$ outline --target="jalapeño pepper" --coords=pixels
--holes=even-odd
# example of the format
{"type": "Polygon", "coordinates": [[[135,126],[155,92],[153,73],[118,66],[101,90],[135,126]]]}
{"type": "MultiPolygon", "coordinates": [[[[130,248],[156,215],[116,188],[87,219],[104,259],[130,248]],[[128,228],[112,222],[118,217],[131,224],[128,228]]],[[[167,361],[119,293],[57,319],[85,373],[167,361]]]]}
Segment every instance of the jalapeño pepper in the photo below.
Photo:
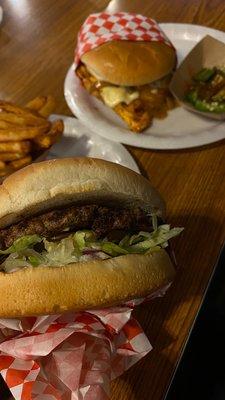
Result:
{"type": "Polygon", "coordinates": [[[206,68],[201,69],[198,73],[193,76],[193,80],[188,92],[186,93],[185,100],[192,104],[197,110],[204,112],[221,113],[225,113],[225,74],[223,69],[216,67],[206,68]]]}
{"type": "Polygon", "coordinates": [[[195,81],[206,82],[210,80],[216,73],[216,68],[204,68],[198,72],[194,77],[194,79],[195,81]]]}
{"type": "Polygon", "coordinates": [[[205,112],[224,113],[225,111],[225,101],[221,102],[214,101],[210,102],[205,101],[198,98],[198,95],[196,90],[193,90],[187,94],[186,99],[189,102],[194,106],[197,110],[205,112]]]}

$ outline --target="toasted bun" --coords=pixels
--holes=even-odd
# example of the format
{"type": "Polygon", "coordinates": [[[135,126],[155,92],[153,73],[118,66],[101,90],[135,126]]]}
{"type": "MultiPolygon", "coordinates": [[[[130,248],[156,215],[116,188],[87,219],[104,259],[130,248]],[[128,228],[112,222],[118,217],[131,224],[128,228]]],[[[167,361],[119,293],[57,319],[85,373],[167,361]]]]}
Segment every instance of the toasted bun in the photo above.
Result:
{"type": "Polygon", "coordinates": [[[170,73],[176,65],[176,53],[174,49],[162,42],[148,42],[116,41],[112,41],[103,44],[100,46],[92,50],[87,52],[81,57],[81,61],[86,65],[90,73],[93,75],[99,80],[108,82],[112,84],[124,86],[137,86],[147,84],[160,79],[170,73]]]}
{"type": "Polygon", "coordinates": [[[50,267],[26,268],[14,273],[8,274],[0,273],[0,317],[15,317],[63,313],[70,311],[75,311],[110,306],[123,303],[124,301],[142,297],[171,282],[174,276],[174,270],[169,257],[164,249],[156,253],[145,255],[128,255],[106,260],[71,264],[67,266],[57,267],[50,267]]]}
{"type": "Polygon", "coordinates": [[[53,208],[71,204],[80,204],[95,203],[130,207],[139,206],[149,212],[155,211],[161,217],[164,210],[164,204],[160,196],[147,179],[129,169],[113,163],[97,159],[83,158],[68,158],[46,161],[32,164],[18,171],[6,178],[0,188],[0,229],[16,222],[24,218],[53,208]]]}

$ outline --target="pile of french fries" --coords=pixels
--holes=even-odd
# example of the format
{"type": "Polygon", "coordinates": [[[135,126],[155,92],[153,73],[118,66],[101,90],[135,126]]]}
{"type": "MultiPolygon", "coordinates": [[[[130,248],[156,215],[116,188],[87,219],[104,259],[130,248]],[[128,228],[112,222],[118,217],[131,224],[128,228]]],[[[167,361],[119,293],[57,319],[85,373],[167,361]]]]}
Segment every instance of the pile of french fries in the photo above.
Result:
{"type": "Polygon", "coordinates": [[[31,163],[61,138],[64,128],[62,120],[55,120],[53,123],[48,120],[49,115],[55,110],[55,99],[51,96],[40,96],[30,101],[24,108],[5,101],[0,100],[0,177],[1,179],[15,171],[31,163]]]}

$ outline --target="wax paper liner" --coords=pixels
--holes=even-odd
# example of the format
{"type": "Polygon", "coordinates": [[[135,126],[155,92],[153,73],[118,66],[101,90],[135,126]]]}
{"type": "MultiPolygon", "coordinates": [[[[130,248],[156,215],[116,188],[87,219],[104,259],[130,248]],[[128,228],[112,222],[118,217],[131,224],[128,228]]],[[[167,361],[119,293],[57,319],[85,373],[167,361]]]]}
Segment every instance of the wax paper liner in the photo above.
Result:
{"type": "Polygon", "coordinates": [[[89,15],[81,27],[77,39],[77,45],[75,53],[75,63],[78,64],[83,54],[109,41],[121,40],[136,41],[159,41],[164,43],[171,47],[174,47],[165,34],[160,28],[156,21],[140,14],[122,12],[112,13],[102,12],[89,15]]]}
{"type": "Polygon", "coordinates": [[[118,376],[151,350],[151,345],[139,325],[131,316],[132,307],[125,307],[91,312],[76,313],[64,316],[47,316],[36,318],[25,318],[21,320],[0,320],[0,372],[16,400],[26,400],[35,399],[42,400],[93,399],[104,400],[109,398],[109,388],[110,380],[118,376]]]}

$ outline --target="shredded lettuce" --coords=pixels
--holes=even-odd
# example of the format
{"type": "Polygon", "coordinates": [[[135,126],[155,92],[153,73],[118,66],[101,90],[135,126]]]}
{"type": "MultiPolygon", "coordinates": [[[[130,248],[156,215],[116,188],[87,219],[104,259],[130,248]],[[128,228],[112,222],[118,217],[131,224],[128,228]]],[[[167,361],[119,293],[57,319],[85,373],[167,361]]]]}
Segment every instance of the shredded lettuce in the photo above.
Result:
{"type": "Polygon", "coordinates": [[[168,246],[168,240],[178,235],[182,232],[183,228],[174,228],[170,229],[170,224],[157,225],[157,217],[152,216],[153,231],[149,232],[141,231],[136,235],[127,234],[119,241],[109,241],[107,237],[98,240],[94,232],[89,230],[84,230],[78,231],[61,240],[52,242],[44,238],[37,235],[30,235],[24,236],[18,239],[6,250],[0,251],[0,255],[9,255],[3,262],[1,266],[6,272],[13,272],[18,269],[26,267],[36,267],[40,265],[59,266],[81,261],[83,262],[94,259],[104,259],[129,254],[141,254],[152,253],[168,246]],[[33,248],[35,244],[43,242],[43,249],[38,251],[33,248]]]}
{"type": "Polygon", "coordinates": [[[15,240],[13,244],[8,249],[4,250],[5,251],[0,250],[0,254],[4,255],[5,254],[17,253],[21,253],[22,251],[28,249],[26,248],[32,247],[36,244],[42,242],[43,238],[35,234],[36,235],[29,235],[23,236],[15,240]]]}
{"type": "Polygon", "coordinates": [[[123,255],[128,254],[128,251],[124,248],[114,243],[110,242],[104,242],[106,243],[102,243],[101,248],[104,253],[108,254],[113,257],[120,255],[123,255]]]}
{"type": "Polygon", "coordinates": [[[158,226],[158,222],[156,214],[152,214],[151,216],[152,218],[152,222],[153,230],[156,230],[158,226]]]}
{"type": "Polygon", "coordinates": [[[119,246],[124,247],[128,246],[130,241],[130,235],[125,235],[127,236],[123,236],[125,237],[121,239],[119,243],[119,246]]]}
{"type": "Polygon", "coordinates": [[[130,248],[131,252],[136,252],[138,253],[144,251],[144,252],[156,246],[160,246],[164,248],[168,246],[168,240],[180,234],[183,230],[183,228],[174,228],[170,229],[170,225],[164,224],[165,225],[161,225],[155,230],[151,233],[145,232],[141,232],[137,235],[135,237],[135,235],[130,239],[132,239],[130,248]],[[140,237],[142,237],[140,241],[135,243],[135,240],[139,238],[140,237]]]}
{"type": "Polygon", "coordinates": [[[17,253],[13,253],[9,255],[9,257],[3,262],[4,270],[7,274],[8,273],[14,272],[21,269],[22,268],[31,266],[31,262],[27,261],[25,256],[18,256],[18,254],[17,253]]]}
{"type": "Polygon", "coordinates": [[[80,249],[78,250],[83,250],[88,242],[92,242],[95,241],[96,237],[94,232],[89,230],[81,230],[83,231],[78,231],[74,234],[73,238],[75,245],[80,249]]]}
{"type": "Polygon", "coordinates": [[[78,258],[81,257],[82,253],[82,251],[86,248],[87,248],[89,243],[93,243],[96,239],[96,236],[94,232],[89,230],[84,230],[80,231],[77,231],[73,236],[74,253],[78,258]]]}
{"type": "Polygon", "coordinates": [[[43,254],[46,260],[45,264],[50,265],[62,265],[77,262],[79,259],[75,253],[74,255],[74,246],[73,239],[72,235],[71,235],[66,238],[65,238],[58,242],[50,242],[45,239],[44,240],[44,244],[45,250],[43,254]]]}
{"type": "Polygon", "coordinates": [[[34,267],[36,267],[40,265],[41,263],[41,258],[36,256],[37,255],[31,255],[27,257],[28,260],[30,264],[34,267]]]}
{"type": "Polygon", "coordinates": [[[36,251],[33,249],[25,249],[27,250],[23,251],[23,254],[27,259],[33,267],[35,267],[46,262],[46,259],[42,253],[41,254],[36,251]]]}
{"type": "Polygon", "coordinates": [[[29,266],[36,267],[40,265],[40,264],[44,264],[46,260],[45,260],[44,256],[33,249],[28,248],[19,253],[11,253],[4,262],[4,268],[6,272],[11,272],[11,269],[14,270],[20,269],[22,267],[29,266]]]}

